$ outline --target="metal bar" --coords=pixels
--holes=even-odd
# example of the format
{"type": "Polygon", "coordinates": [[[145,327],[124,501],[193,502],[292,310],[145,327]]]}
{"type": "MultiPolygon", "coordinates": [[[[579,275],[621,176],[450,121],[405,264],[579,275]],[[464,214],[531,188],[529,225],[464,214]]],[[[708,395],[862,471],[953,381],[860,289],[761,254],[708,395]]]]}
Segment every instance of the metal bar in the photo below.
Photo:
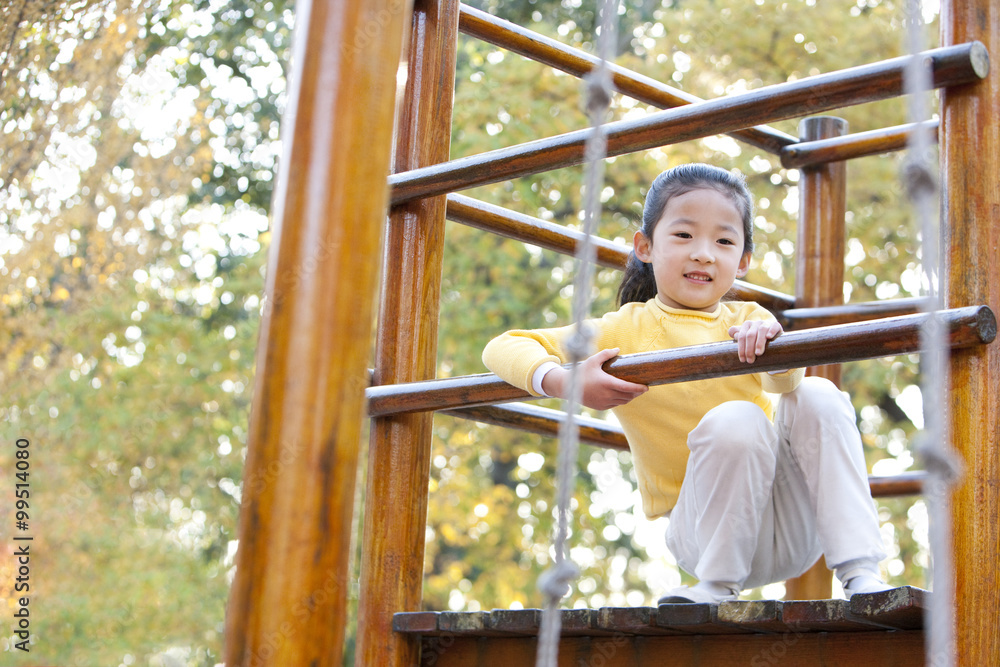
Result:
{"type": "MultiPolygon", "coordinates": [[[[907,59],[902,57],[765,87],[744,93],[688,105],[606,125],[609,157],[695,139],[770,122],[898,96],[904,91],[902,81],[907,59]]],[[[389,179],[392,205],[417,198],[436,195],[581,163],[584,158],[584,145],[588,130],[577,131],[392,175],[389,179]]],[[[970,43],[927,51],[923,55],[931,65],[934,87],[956,85],[980,79],[988,70],[988,57],[981,42],[970,43]]]]}

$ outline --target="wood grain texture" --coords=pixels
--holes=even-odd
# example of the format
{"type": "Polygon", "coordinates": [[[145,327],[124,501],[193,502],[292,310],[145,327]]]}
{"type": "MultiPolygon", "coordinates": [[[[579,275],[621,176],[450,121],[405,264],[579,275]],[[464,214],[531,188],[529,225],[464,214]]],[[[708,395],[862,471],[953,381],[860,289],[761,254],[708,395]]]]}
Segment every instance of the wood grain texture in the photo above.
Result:
{"type": "MultiPolygon", "coordinates": [[[[582,239],[582,233],[566,227],[458,194],[450,194],[447,200],[447,218],[453,221],[574,257],[577,245],[582,239]]],[[[731,292],[740,300],[752,300],[773,311],[780,311],[794,307],[794,300],[790,296],[738,280],[731,292]]],[[[619,244],[594,236],[593,240],[596,247],[596,264],[615,269],[624,269],[631,246],[619,244]]]]}
{"type": "MultiPolygon", "coordinates": [[[[591,71],[598,61],[595,56],[469,6],[462,5],[460,19],[460,30],[464,33],[578,77],[582,77],[591,71]]],[[[610,62],[609,67],[616,90],[638,100],[663,109],[676,107],[702,101],[700,98],[610,62]]],[[[757,127],[731,133],[733,137],[769,152],[776,154],[785,146],[795,143],[794,137],[768,127],[757,127]]]]}
{"type": "Polygon", "coordinates": [[[377,262],[386,207],[396,72],[405,6],[391,0],[312,0],[297,5],[294,51],[296,64],[289,86],[289,103],[283,126],[284,150],[273,208],[272,236],[245,467],[236,569],[226,618],[225,661],[227,665],[340,665],[349,585],[349,549],[367,362],[370,350],[377,262]],[[383,39],[359,46],[353,41],[368,25],[379,25],[383,39]]]}
{"type": "MultiPolygon", "coordinates": [[[[1000,469],[1000,345],[991,345],[952,354],[950,391],[947,398],[952,422],[952,443],[964,460],[964,474],[953,496],[953,526],[957,635],[957,665],[1000,665],[1000,625],[995,621],[1000,610],[1000,469]]],[[[946,266],[947,304],[983,303],[1000,309],[1000,163],[1000,72],[995,65],[983,82],[944,91],[941,102],[940,145],[943,203],[947,233],[946,266]]],[[[1000,5],[990,0],[953,0],[942,3],[942,44],[952,44],[969,39],[980,39],[995,59],[1000,52],[1000,5]]]]}
{"type": "MultiPolygon", "coordinates": [[[[771,122],[899,96],[903,91],[903,76],[907,58],[897,58],[765,87],[743,93],[695,103],[631,119],[605,124],[608,157],[682,142],[771,122]]],[[[582,163],[584,159],[584,144],[590,130],[584,129],[413,170],[390,177],[391,200],[394,204],[416,198],[436,195],[582,163]]],[[[982,78],[983,44],[971,43],[926,52],[935,87],[962,84],[982,78]]]]}
{"type": "MultiPolygon", "coordinates": [[[[917,352],[920,348],[919,331],[926,314],[916,314],[891,318],[787,332],[770,342],[764,355],[751,365],[739,361],[734,340],[620,356],[605,363],[604,368],[608,373],[630,381],[650,385],[802,367],[917,352]]],[[[529,394],[502,381],[493,373],[474,375],[393,385],[371,386],[366,391],[369,415],[376,416],[404,412],[448,409],[529,399],[529,394]]],[[[982,345],[996,338],[996,319],[990,308],[970,306],[940,312],[948,331],[948,342],[954,348],[982,345]]]]}
{"type": "MultiPolygon", "coordinates": [[[[846,162],[832,162],[801,169],[799,181],[800,210],[797,231],[795,296],[797,307],[814,308],[843,305],[846,193],[846,162]]],[[[831,596],[832,575],[821,557],[806,573],[786,582],[786,599],[795,600],[827,599],[831,596]]],[[[799,125],[800,141],[811,142],[847,135],[848,124],[845,120],[830,116],[819,116],[802,120],[799,125]]],[[[807,375],[826,378],[839,386],[841,378],[840,364],[808,367],[807,375]]]]}
{"type": "MultiPolygon", "coordinates": [[[[906,148],[909,137],[916,124],[898,126],[847,135],[820,139],[803,140],[796,144],[790,145],[782,149],[780,154],[782,166],[786,168],[801,168],[902,150],[906,148]]],[[[934,137],[937,137],[938,121],[930,121],[928,126],[933,128],[934,137]]]]}
{"type": "MultiPolygon", "coordinates": [[[[404,609],[418,609],[421,602],[432,427],[432,413],[385,416],[372,421],[368,457],[366,508],[371,508],[364,521],[361,563],[361,596],[359,602],[356,664],[404,667],[418,663],[420,646],[413,638],[391,632],[392,613],[404,609]]],[[[411,201],[391,209],[386,233],[373,382],[380,383],[414,382],[434,377],[436,370],[439,307],[445,227],[445,197],[411,201]]],[[[407,62],[408,74],[397,120],[394,169],[398,172],[446,160],[449,154],[454,85],[458,13],[458,0],[418,0],[413,7],[407,62]]]]}
{"type": "MultiPolygon", "coordinates": [[[[826,667],[857,667],[858,663],[890,667],[924,667],[923,637],[920,631],[815,633],[787,631],[774,634],[750,634],[667,636],[632,636],[622,633],[607,637],[563,637],[559,644],[558,667],[578,667],[585,665],[608,667],[635,667],[639,665],[697,665],[701,667],[731,667],[735,665],[798,667],[805,665],[822,665],[826,667]]],[[[499,665],[534,665],[537,646],[537,638],[481,638],[449,635],[424,639],[423,662],[424,667],[495,667],[499,665]]]]}

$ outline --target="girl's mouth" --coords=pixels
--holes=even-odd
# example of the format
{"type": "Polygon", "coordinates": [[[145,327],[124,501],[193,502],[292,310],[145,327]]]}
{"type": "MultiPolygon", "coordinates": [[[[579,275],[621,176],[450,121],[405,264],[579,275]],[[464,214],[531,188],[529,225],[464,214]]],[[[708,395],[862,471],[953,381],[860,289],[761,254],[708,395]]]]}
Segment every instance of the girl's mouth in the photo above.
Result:
{"type": "Polygon", "coordinates": [[[684,277],[690,280],[698,282],[711,282],[712,278],[708,275],[703,273],[687,273],[684,277]]]}

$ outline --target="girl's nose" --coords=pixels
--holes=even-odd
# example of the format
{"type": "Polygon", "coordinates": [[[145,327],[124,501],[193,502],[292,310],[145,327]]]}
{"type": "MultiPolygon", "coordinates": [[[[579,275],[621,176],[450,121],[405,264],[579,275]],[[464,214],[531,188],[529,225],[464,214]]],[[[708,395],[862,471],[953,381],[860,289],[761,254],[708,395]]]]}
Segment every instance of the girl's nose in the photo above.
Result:
{"type": "Polygon", "coordinates": [[[691,250],[691,259],[700,262],[714,262],[714,256],[710,243],[696,243],[691,250]]]}

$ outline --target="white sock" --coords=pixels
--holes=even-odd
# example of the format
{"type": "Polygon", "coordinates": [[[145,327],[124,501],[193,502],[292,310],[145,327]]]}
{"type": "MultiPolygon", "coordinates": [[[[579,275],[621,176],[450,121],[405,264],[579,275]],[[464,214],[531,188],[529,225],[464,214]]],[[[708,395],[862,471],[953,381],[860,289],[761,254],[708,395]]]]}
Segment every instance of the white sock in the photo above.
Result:
{"type": "Polygon", "coordinates": [[[877,561],[861,559],[845,563],[835,568],[835,573],[839,581],[845,584],[852,579],[859,576],[866,576],[871,577],[880,582],[883,582],[877,561]]]}

